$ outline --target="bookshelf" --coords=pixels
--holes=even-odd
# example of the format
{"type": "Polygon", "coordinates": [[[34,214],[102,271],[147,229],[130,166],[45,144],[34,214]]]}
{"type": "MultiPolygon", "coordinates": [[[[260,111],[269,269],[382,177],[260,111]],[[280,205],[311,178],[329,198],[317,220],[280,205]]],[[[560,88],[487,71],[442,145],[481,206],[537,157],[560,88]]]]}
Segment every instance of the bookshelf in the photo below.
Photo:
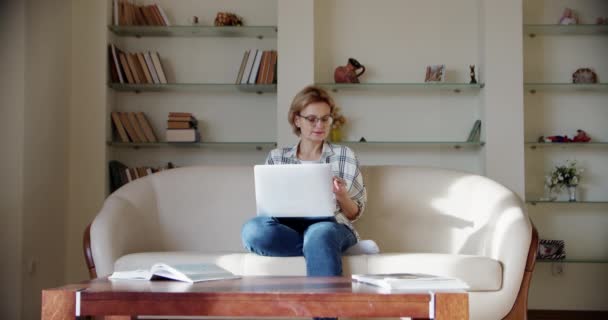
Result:
{"type": "MultiPolygon", "coordinates": [[[[113,1],[108,0],[107,42],[124,52],[137,53],[158,53],[166,78],[166,83],[120,81],[108,74],[107,122],[105,140],[107,160],[117,160],[132,167],[160,167],[170,162],[177,166],[209,164],[255,164],[263,162],[267,152],[276,146],[276,130],[275,125],[277,84],[235,84],[245,51],[250,50],[276,50],[278,35],[276,1],[261,1],[254,4],[237,0],[235,12],[245,20],[245,26],[213,26],[214,14],[225,10],[212,1],[155,1],[136,2],[139,7],[160,7],[169,20],[169,25],[116,25],[113,16],[113,1]],[[110,116],[112,112],[134,113],[144,112],[158,139],[154,141],[126,141],[118,137],[110,116]],[[191,142],[167,142],[165,137],[169,112],[191,113],[197,121],[201,141],[191,142]],[[200,17],[199,24],[191,24],[193,14],[200,17]],[[247,121],[252,125],[244,126],[242,121],[247,121]]],[[[112,61],[108,60],[108,68],[112,66],[112,61]]]]}
{"type": "MultiPolygon", "coordinates": [[[[607,70],[604,57],[608,52],[608,26],[590,24],[604,4],[599,1],[565,1],[562,7],[553,6],[546,1],[535,2],[528,0],[524,2],[524,88],[526,167],[526,201],[532,219],[539,231],[540,238],[565,240],[566,250],[566,259],[558,261],[540,260],[541,263],[561,263],[581,265],[580,268],[589,268],[595,264],[606,264],[608,257],[604,247],[596,250],[593,245],[599,241],[605,244],[603,229],[608,226],[608,183],[608,167],[605,160],[608,153],[608,134],[604,124],[608,114],[605,102],[608,97],[608,84],[601,78],[599,83],[572,83],[572,73],[579,68],[591,68],[601,75],[606,75],[607,70]],[[543,188],[544,176],[555,166],[568,160],[576,160],[584,169],[576,202],[569,202],[563,193],[554,201],[543,200],[543,188]],[[581,128],[593,137],[589,143],[548,143],[536,142],[539,136],[567,135],[571,138],[581,128]],[[580,25],[563,25],[553,24],[565,7],[572,8],[578,15],[580,25]],[[580,48],[585,48],[586,53],[580,54],[580,48]]],[[[562,281],[587,281],[584,274],[568,274],[562,281]],[[580,277],[576,280],[572,280],[568,277],[580,277]]]]}

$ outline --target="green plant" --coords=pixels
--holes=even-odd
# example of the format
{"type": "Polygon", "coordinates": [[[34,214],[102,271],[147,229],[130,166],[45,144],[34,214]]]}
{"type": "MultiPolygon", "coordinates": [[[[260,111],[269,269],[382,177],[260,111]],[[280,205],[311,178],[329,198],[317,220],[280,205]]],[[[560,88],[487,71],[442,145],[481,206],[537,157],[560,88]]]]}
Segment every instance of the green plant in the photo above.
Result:
{"type": "Polygon", "coordinates": [[[580,182],[581,176],[583,169],[577,167],[577,161],[567,161],[566,164],[556,166],[554,170],[547,176],[546,175],[545,185],[549,188],[553,190],[558,190],[566,186],[576,186],[580,182]]]}

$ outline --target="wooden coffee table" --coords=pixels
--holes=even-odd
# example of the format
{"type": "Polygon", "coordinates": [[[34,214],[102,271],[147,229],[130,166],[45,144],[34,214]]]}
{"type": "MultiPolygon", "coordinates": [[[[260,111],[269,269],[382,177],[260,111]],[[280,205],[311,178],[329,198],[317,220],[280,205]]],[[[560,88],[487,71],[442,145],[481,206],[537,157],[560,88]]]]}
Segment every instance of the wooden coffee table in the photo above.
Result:
{"type": "Polygon", "coordinates": [[[213,281],[194,284],[171,281],[110,281],[106,279],[98,279],[58,288],[42,290],[42,320],[58,320],[73,319],[77,316],[105,316],[105,319],[120,320],[132,319],[135,315],[182,316],[224,316],[239,317],[243,316],[270,317],[411,317],[417,319],[468,319],[468,296],[467,292],[403,293],[383,293],[376,287],[358,283],[353,283],[349,277],[244,277],[240,279],[213,281]]]}

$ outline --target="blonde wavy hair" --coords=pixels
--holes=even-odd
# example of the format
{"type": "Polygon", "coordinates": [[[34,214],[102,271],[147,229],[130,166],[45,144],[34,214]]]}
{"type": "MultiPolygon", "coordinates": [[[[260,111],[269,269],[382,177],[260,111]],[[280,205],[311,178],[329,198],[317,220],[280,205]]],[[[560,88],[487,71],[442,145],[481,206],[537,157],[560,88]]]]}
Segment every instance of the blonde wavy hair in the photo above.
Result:
{"type": "Polygon", "coordinates": [[[325,102],[330,108],[330,116],[335,117],[336,106],[333,99],[325,89],[312,85],[303,88],[300,92],[298,92],[292,101],[288,116],[288,121],[292,128],[292,131],[299,137],[301,133],[301,129],[295,125],[295,117],[299,115],[302,110],[312,103],[325,102]]]}

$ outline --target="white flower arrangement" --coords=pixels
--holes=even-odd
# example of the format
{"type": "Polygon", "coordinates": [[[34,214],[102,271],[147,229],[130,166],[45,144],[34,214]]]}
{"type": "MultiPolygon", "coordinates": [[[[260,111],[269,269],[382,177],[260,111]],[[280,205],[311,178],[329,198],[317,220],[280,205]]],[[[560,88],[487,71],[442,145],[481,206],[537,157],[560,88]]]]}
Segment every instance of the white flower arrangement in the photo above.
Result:
{"type": "Polygon", "coordinates": [[[577,168],[577,161],[567,161],[565,165],[560,165],[556,166],[554,170],[550,174],[546,176],[545,181],[545,186],[552,190],[559,190],[564,187],[571,186],[575,186],[579,184],[581,177],[581,175],[584,170],[580,168],[577,168]]]}

